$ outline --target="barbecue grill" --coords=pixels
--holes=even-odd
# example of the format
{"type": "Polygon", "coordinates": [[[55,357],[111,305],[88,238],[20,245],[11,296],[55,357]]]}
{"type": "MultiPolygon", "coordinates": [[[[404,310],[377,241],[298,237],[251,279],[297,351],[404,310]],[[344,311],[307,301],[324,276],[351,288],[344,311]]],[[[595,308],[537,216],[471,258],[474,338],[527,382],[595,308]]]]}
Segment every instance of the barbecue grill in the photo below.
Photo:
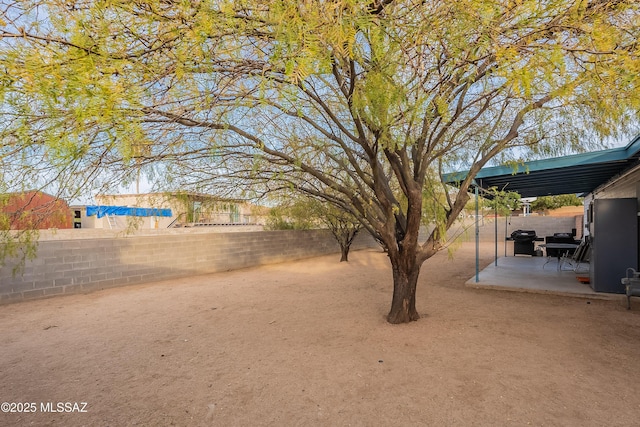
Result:
{"type": "Polygon", "coordinates": [[[514,256],[518,254],[535,256],[534,242],[537,238],[536,232],[533,230],[517,230],[511,233],[511,238],[514,242],[514,256]]]}

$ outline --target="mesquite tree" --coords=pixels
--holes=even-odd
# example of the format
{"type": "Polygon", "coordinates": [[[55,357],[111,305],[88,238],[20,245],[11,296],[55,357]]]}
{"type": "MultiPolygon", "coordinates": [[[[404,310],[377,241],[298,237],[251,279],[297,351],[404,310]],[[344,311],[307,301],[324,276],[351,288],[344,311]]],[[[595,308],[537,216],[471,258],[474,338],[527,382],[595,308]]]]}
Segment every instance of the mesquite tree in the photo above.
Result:
{"type": "Polygon", "coordinates": [[[325,207],[321,207],[322,215],[322,220],[330,231],[340,246],[341,252],[340,262],[348,262],[348,256],[353,242],[361,229],[361,224],[354,220],[353,216],[347,212],[342,210],[332,209],[328,209],[325,207]]]}
{"type": "MultiPolygon", "coordinates": [[[[146,168],[174,185],[259,191],[296,190],[329,203],[354,216],[386,248],[392,267],[394,287],[388,322],[399,323],[417,320],[416,285],[422,263],[446,245],[446,232],[465,205],[474,175],[490,161],[578,150],[587,146],[587,136],[603,136],[630,129],[639,108],[638,3],[634,0],[324,0],[191,0],[179,2],[170,0],[34,0],[6,5],[0,25],[0,91],[3,153],[37,152],[45,162],[64,159],[60,167],[77,162],[99,173],[146,168]],[[434,179],[447,168],[470,170],[456,194],[448,190],[429,192],[447,195],[436,227],[419,241],[425,187],[443,185],[434,179]]],[[[29,156],[11,158],[29,165],[29,156]]]]}
{"type": "Polygon", "coordinates": [[[342,210],[331,204],[309,197],[297,197],[287,193],[279,205],[271,209],[266,226],[271,229],[307,229],[322,226],[329,230],[340,247],[341,251],[340,262],[347,262],[352,243],[362,227],[356,218],[346,211],[342,210]]]}

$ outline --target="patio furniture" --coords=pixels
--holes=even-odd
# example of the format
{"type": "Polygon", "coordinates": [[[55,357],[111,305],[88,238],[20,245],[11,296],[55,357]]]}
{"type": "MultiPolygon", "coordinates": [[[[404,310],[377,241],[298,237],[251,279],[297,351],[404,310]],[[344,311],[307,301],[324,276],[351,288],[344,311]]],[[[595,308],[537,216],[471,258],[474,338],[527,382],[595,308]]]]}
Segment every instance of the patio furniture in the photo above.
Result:
{"type": "Polygon", "coordinates": [[[576,273],[579,272],[580,265],[584,263],[587,265],[587,269],[583,272],[589,271],[589,263],[591,252],[591,245],[589,240],[586,237],[585,240],[581,241],[578,247],[575,251],[571,258],[571,262],[575,262],[574,270],[576,273]]]}
{"type": "Polygon", "coordinates": [[[573,233],[554,233],[553,236],[546,236],[544,245],[539,246],[546,249],[545,250],[548,260],[545,265],[549,262],[551,257],[554,257],[558,259],[558,269],[560,270],[562,265],[566,261],[568,257],[574,254],[579,245],[579,241],[575,241],[573,233]]]}
{"type": "Polygon", "coordinates": [[[625,287],[625,293],[626,293],[628,309],[630,309],[630,297],[635,296],[640,297],[640,272],[638,272],[633,268],[627,268],[626,273],[626,277],[620,280],[625,287]]]}
{"type": "Polygon", "coordinates": [[[552,256],[557,258],[558,262],[557,269],[561,270],[563,265],[566,261],[569,254],[575,252],[579,245],[575,243],[546,243],[539,246],[542,248],[544,248],[547,254],[547,261],[543,265],[543,269],[551,260],[552,256]]]}
{"type": "Polygon", "coordinates": [[[577,246],[572,249],[549,247],[547,251],[547,256],[558,257],[565,255],[572,255],[577,247],[579,242],[575,240],[573,235],[570,233],[554,233],[553,236],[545,236],[545,244],[556,243],[570,244],[574,244],[577,246]]]}

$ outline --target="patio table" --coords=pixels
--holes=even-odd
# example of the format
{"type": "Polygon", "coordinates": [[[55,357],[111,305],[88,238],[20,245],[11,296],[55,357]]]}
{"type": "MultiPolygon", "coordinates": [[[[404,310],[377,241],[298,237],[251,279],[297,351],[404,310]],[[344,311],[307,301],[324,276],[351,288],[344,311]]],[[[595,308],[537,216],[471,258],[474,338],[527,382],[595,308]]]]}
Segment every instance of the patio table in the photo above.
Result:
{"type": "MultiPolygon", "coordinates": [[[[572,249],[577,249],[579,245],[570,243],[545,243],[538,246],[542,248],[555,249],[559,249],[564,250],[561,256],[558,256],[558,264],[557,269],[560,271],[565,259],[566,259],[568,252],[572,249]]],[[[549,255],[547,262],[543,265],[543,269],[546,264],[550,262],[551,257],[549,255]]]]}

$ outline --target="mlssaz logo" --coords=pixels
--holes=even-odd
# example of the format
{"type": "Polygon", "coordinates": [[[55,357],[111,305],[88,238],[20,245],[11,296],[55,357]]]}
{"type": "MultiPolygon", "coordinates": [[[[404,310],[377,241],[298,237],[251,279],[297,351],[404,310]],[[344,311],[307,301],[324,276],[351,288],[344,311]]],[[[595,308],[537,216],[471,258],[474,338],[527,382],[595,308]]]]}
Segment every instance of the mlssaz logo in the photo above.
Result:
{"type": "Polygon", "coordinates": [[[84,413],[88,412],[86,408],[87,408],[87,402],[41,402],[40,407],[41,405],[40,412],[52,412],[71,413],[75,412],[80,413],[84,413]]]}

